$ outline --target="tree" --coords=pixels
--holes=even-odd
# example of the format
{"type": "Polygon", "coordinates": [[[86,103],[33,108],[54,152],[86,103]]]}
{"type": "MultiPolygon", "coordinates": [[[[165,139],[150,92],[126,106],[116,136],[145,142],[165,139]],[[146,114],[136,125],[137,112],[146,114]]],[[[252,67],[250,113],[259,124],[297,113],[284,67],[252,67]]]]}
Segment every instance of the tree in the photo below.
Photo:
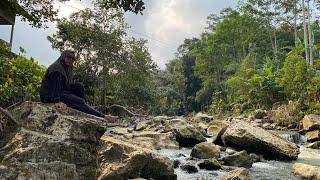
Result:
{"type": "Polygon", "coordinates": [[[95,11],[88,9],[72,14],[70,19],[62,19],[58,21],[58,31],[53,35],[48,38],[53,47],[61,51],[65,49],[71,49],[75,50],[78,60],[76,64],[75,73],[79,80],[82,80],[86,87],[91,87],[89,97],[90,103],[105,106],[112,103],[118,103],[123,105],[142,106],[146,107],[153,101],[152,92],[154,87],[151,82],[151,73],[155,66],[151,60],[151,57],[146,47],[146,41],[137,39],[131,39],[127,37],[125,32],[126,28],[122,12],[116,9],[105,10],[102,5],[96,4],[95,11]]]}
{"type": "MultiPolygon", "coordinates": [[[[22,20],[27,21],[34,27],[45,27],[46,23],[57,20],[58,9],[53,8],[54,0],[40,0],[42,1],[36,0],[0,0],[0,7],[7,10],[12,12],[22,17],[22,20]]],[[[94,0],[94,3],[99,3],[102,7],[106,9],[115,8],[122,9],[125,11],[130,11],[136,13],[142,13],[145,8],[145,4],[144,4],[143,0],[94,0]]],[[[70,0],[60,0],[58,1],[65,2],[70,0]]]]}

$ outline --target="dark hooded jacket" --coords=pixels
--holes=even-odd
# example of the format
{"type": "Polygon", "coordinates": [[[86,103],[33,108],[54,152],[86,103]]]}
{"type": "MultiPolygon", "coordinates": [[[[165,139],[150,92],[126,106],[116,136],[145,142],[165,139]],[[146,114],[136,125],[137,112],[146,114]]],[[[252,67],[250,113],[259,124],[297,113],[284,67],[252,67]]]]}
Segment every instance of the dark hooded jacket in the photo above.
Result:
{"type": "Polygon", "coordinates": [[[60,102],[61,95],[66,91],[68,91],[73,80],[73,71],[72,67],[66,66],[64,63],[64,59],[67,57],[74,57],[74,53],[71,51],[63,51],[61,55],[53,64],[49,66],[42,82],[40,89],[40,97],[42,102],[49,103],[56,103],[60,102]]]}

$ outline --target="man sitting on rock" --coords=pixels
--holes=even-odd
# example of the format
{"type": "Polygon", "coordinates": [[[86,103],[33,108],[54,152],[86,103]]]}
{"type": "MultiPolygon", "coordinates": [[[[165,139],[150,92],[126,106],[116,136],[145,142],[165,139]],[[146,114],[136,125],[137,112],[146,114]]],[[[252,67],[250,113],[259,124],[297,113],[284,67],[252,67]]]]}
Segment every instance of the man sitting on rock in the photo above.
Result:
{"type": "Polygon", "coordinates": [[[75,53],[72,51],[67,50],[67,51],[62,52],[61,56],[48,68],[41,85],[40,92],[40,98],[43,103],[54,103],[56,108],[64,110],[67,106],[78,110],[88,114],[94,115],[100,117],[105,118],[108,122],[113,123],[116,121],[116,116],[105,115],[98,111],[87,105],[84,99],[84,88],[82,84],[78,83],[73,83],[73,67],[75,59],[75,53]]]}

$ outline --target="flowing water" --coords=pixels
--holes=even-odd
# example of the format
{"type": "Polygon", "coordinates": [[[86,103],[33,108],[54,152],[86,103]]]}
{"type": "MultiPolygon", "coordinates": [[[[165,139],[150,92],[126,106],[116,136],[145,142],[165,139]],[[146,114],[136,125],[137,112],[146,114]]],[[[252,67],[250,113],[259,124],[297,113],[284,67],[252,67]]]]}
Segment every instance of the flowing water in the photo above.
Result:
{"type": "MultiPolygon", "coordinates": [[[[254,163],[250,170],[254,180],[299,180],[299,178],[295,177],[291,172],[292,165],[295,163],[303,163],[318,166],[320,166],[320,150],[305,148],[302,144],[300,147],[300,152],[298,159],[295,161],[283,162],[285,161],[267,161],[254,163]]],[[[220,179],[227,171],[220,170],[212,171],[199,169],[199,173],[190,174],[178,168],[174,170],[178,177],[178,180],[197,180],[216,179],[220,179]]],[[[181,163],[186,162],[190,162],[195,165],[199,163],[202,160],[190,160],[191,148],[183,148],[178,150],[165,149],[158,151],[163,155],[168,157],[173,160],[178,159],[181,163]]],[[[299,135],[296,133],[285,132],[281,132],[277,134],[285,139],[301,144],[305,142],[304,137],[299,135]]]]}

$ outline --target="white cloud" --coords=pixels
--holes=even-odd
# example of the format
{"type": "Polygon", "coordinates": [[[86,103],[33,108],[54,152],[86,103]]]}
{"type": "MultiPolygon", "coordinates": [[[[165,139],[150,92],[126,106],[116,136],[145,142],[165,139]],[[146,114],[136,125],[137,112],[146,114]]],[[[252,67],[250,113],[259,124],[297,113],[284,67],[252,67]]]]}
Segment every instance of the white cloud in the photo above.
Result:
{"type": "Polygon", "coordinates": [[[218,13],[223,8],[236,4],[236,0],[230,0],[222,2],[215,0],[182,0],[162,0],[160,1],[152,1],[152,5],[145,15],[146,16],[144,24],[146,34],[153,37],[153,39],[149,39],[149,49],[154,61],[162,68],[164,68],[166,63],[170,60],[174,58],[174,53],[178,47],[183,41],[186,38],[198,37],[206,25],[206,17],[211,13],[218,13]]]}

